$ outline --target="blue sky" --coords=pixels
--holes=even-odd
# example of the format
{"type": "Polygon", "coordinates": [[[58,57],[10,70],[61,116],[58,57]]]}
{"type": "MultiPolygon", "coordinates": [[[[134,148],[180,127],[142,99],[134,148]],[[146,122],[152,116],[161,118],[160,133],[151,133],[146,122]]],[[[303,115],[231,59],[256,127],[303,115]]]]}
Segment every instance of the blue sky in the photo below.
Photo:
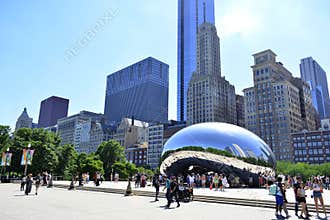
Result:
{"type": "MultiPolygon", "coordinates": [[[[69,114],[74,114],[82,110],[86,110],[103,113],[104,107],[106,76],[117,70],[149,56],[152,56],[170,65],[170,81],[169,118],[176,119],[177,10],[177,0],[97,0],[93,1],[81,0],[33,0],[29,1],[17,0],[5,0],[0,2],[0,80],[1,90],[0,124],[14,126],[24,107],[27,107],[29,115],[37,122],[41,100],[53,95],[61,96],[70,99],[69,114]],[[75,55],[68,56],[68,51],[75,50],[75,55]]],[[[250,66],[254,63],[251,54],[266,49],[271,49],[277,54],[279,59],[295,76],[299,76],[299,63],[301,58],[311,56],[330,74],[330,0],[281,0],[277,1],[265,0],[215,0],[216,26],[220,37],[222,69],[224,75],[236,88],[236,92],[242,94],[241,90],[252,85],[252,75],[250,66]]]]}

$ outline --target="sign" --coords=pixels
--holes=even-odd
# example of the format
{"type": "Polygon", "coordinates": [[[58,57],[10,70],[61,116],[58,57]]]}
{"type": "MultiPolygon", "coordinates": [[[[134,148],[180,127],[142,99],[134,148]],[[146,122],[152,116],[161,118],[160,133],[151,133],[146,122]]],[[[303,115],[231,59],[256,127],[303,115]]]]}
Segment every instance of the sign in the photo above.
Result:
{"type": "Polygon", "coordinates": [[[10,166],[11,163],[12,153],[7,153],[3,152],[2,155],[1,166],[10,166]]]}
{"type": "Polygon", "coordinates": [[[23,152],[21,160],[21,165],[30,165],[32,164],[32,160],[34,152],[34,150],[27,149],[23,149],[23,152]]]}

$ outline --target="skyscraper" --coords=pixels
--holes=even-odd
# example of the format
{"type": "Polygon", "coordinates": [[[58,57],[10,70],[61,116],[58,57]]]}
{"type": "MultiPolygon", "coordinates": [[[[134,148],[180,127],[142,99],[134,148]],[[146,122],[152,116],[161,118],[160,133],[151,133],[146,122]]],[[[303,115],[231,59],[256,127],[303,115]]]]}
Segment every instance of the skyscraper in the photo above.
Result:
{"type": "Polygon", "coordinates": [[[197,50],[196,45],[196,41],[198,29],[199,25],[205,22],[215,24],[214,13],[214,0],[178,0],[178,47],[177,54],[178,52],[177,61],[177,121],[186,121],[186,112],[187,92],[189,84],[192,74],[196,69],[196,52],[197,50]]]}
{"type": "Polygon", "coordinates": [[[132,65],[107,76],[107,82],[105,104],[105,114],[109,122],[120,122],[123,118],[127,117],[129,118],[134,117],[135,119],[147,122],[167,122],[168,118],[168,94],[169,72],[169,66],[166,64],[151,57],[149,57],[132,65]]]}
{"type": "Polygon", "coordinates": [[[53,96],[50,97],[42,101],[40,105],[40,110],[39,114],[38,127],[43,128],[52,126],[56,125],[58,119],[62,118],[67,117],[68,111],[69,100],[64,98],[53,96]]]}
{"type": "Polygon", "coordinates": [[[304,129],[315,129],[315,122],[313,108],[311,104],[311,96],[306,83],[292,76],[291,72],[286,69],[282,63],[276,61],[276,54],[270,50],[267,50],[254,54],[254,65],[252,66],[253,72],[254,86],[244,90],[245,118],[246,128],[257,134],[270,146],[278,160],[284,160],[293,161],[293,148],[291,144],[291,133],[300,131],[304,129]]]}
{"type": "Polygon", "coordinates": [[[22,113],[17,120],[16,124],[15,131],[21,128],[32,128],[33,124],[32,122],[33,120],[34,119],[30,118],[27,112],[27,110],[25,107],[22,113]]]}
{"type": "Polygon", "coordinates": [[[197,54],[196,58],[197,62],[196,70],[193,74],[189,84],[187,95],[187,124],[192,124],[206,122],[225,122],[235,124],[237,123],[235,88],[223,77],[221,77],[220,58],[220,45],[219,38],[217,35],[216,27],[212,24],[207,22],[200,25],[197,36],[197,54]]]}
{"type": "Polygon", "coordinates": [[[330,103],[328,87],[327,78],[326,73],[318,63],[311,57],[306,57],[308,58],[301,59],[300,68],[301,78],[306,81],[309,85],[311,89],[312,97],[313,104],[319,114],[319,115],[321,119],[330,117],[330,103]]]}

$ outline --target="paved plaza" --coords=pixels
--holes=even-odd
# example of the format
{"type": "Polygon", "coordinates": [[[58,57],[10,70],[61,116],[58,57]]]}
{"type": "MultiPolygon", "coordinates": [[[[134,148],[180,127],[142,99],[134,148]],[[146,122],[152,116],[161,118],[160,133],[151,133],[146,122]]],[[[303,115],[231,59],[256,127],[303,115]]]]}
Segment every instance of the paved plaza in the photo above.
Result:
{"type": "MultiPolygon", "coordinates": [[[[19,184],[0,184],[0,195],[1,219],[11,220],[26,219],[61,219],[80,220],[91,219],[95,220],[100,219],[114,219],[118,220],[125,219],[138,219],[149,220],[161,219],[212,219],[215,217],[218,219],[251,219],[255,220],[262,219],[274,219],[274,210],[270,209],[249,207],[234,206],[222,204],[218,204],[198,202],[182,203],[180,208],[175,208],[174,203],[171,209],[164,209],[164,205],[166,204],[166,200],[161,198],[159,202],[153,202],[153,198],[134,196],[126,197],[122,195],[97,192],[81,191],[77,190],[73,191],[55,188],[50,189],[43,187],[40,188],[39,196],[35,196],[33,193],[28,196],[24,196],[23,192],[19,191],[19,184]]],[[[295,216],[290,219],[297,219],[295,216]]]]}

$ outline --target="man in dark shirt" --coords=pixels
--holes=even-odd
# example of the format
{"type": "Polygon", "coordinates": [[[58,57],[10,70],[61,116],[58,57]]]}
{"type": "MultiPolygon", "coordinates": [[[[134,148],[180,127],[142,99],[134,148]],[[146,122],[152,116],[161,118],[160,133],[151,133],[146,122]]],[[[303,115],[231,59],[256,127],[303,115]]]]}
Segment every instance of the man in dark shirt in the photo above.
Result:
{"type": "Polygon", "coordinates": [[[155,187],[156,191],[155,197],[155,201],[160,201],[158,200],[159,190],[160,185],[159,180],[159,175],[157,174],[155,174],[153,178],[153,186],[155,187]]]}
{"type": "MultiPolygon", "coordinates": [[[[177,201],[177,207],[180,207],[180,205],[178,197],[178,184],[177,180],[175,176],[174,177],[173,175],[172,180],[170,184],[171,194],[171,200],[174,196],[176,203],[177,201]]],[[[169,208],[170,204],[170,202],[168,205],[169,208]]]]}

